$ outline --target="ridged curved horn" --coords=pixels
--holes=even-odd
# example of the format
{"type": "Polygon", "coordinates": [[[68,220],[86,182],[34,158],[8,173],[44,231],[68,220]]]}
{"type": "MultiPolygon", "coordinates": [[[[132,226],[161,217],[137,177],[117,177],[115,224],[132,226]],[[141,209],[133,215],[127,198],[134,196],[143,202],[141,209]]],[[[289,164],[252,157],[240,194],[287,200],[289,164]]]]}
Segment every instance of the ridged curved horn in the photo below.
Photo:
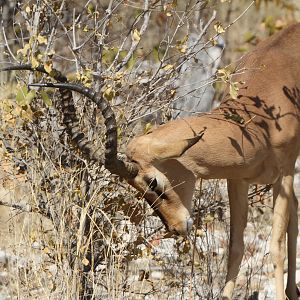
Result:
{"type": "Polygon", "coordinates": [[[137,164],[125,162],[117,158],[117,128],[115,116],[108,102],[100,95],[98,95],[90,89],[80,85],[70,84],[67,82],[67,78],[54,68],[49,74],[42,65],[34,69],[31,65],[17,65],[15,66],[11,66],[1,69],[2,71],[21,70],[38,71],[46,74],[58,81],[60,83],[31,84],[31,86],[50,87],[59,88],[62,102],[63,117],[63,121],[71,138],[82,152],[91,160],[93,160],[100,164],[105,166],[110,172],[117,175],[128,179],[133,178],[137,175],[138,171],[137,164]],[[76,111],[71,90],[75,91],[87,97],[97,105],[104,117],[106,129],[106,135],[105,152],[104,157],[99,149],[96,149],[80,130],[78,119],[76,115],[76,111]]]}

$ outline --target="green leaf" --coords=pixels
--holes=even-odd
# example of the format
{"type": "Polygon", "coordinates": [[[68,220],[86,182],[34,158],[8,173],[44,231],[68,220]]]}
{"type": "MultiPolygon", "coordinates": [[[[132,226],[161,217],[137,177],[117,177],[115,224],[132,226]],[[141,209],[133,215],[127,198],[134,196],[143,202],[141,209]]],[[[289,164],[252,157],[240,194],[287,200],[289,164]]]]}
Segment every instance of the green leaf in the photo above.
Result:
{"type": "Polygon", "coordinates": [[[35,97],[36,95],[36,91],[34,90],[30,90],[28,94],[26,96],[26,104],[29,105],[35,97]]]}
{"type": "Polygon", "coordinates": [[[28,89],[27,86],[24,86],[20,88],[17,92],[16,96],[16,100],[17,104],[21,106],[25,106],[26,104],[26,97],[28,93],[28,89]]]}
{"type": "Polygon", "coordinates": [[[135,55],[132,55],[127,64],[128,71],[129,70],[133,69],[134,65],[135,67],[136,61],[137,60],[135,55]]]}
{"type": "Polygon", "coordinates": [[[52,101],[46,91],[41,91],[41,97],[44,103],[49,107],[53,106],[52,105],[52,101]]]}
{"type": "Polygon", "coordinates": [[[95,8],[93,4],[89,4],[87,8],[87,10],[89,14],[93,14],[95,12],[95,8]]]}
{"type": "Polygon", "coordinates": [[[36,94],[36,92],[37,91],[33,90],[28,91],[28,89],[26,85],[22,86],[17,92],[16,97],[16,101],[19,106],[24,106],[29,105],[34,98],[36,94]]]}
{"type": "Polygon", "coordinates": [[[244,40],[246,43],[250,43],[256,38],[255,34],[249,31],[245,33],[244,36],[244,40]]]}

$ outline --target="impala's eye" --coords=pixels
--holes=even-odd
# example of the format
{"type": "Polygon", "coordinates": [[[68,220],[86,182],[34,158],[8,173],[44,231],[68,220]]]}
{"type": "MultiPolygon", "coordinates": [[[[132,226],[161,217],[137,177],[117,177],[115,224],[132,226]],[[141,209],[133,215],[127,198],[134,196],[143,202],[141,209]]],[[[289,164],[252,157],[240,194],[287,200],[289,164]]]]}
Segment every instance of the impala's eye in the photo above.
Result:
{"type": "Polygon", "coordinates": [[[168,199],[164,192],[162,187],[158,184],[158,182],[156,178],[153,178],[149,179],[145,179],[146,182],[150,190],[156,193],[158,196],[159,197],[163,199],[168,199]]]}

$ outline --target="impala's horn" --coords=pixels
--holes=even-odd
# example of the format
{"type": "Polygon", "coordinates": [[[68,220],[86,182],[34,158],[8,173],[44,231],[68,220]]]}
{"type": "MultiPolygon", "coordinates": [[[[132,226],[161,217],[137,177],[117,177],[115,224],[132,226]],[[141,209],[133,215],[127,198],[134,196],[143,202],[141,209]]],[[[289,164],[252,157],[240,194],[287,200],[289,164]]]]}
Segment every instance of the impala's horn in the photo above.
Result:
{"type": "Polygon", "coordinates": [[[98,94],[90,89],[80,85],[70,84],[67,82],[67,78],[58,71],[53,68],[49,74],[42,65],[34,69],[31,65],[18,65],[14,66],[11,66],[1,69],[2,71],[21,70],[38,71],[46,74],[60,83],[30,84],[30,86],[46,87],[59,88],[63,117],[63,121],[72,140],[87,157],[87,158],[105,166],[110,172],[126,179],[132,179],[138,174],[138,168],[136,164],[122,161],[117,156],[117,128],[115,116],[108,102],[104,99],[100,93],[98,94]],[[105,152],[104,154],[91,143],[80,130],[79,124],[73,99],[72,91],[75,91],[85,96],[96,104],[104,117],[106,129],[106,135],[105,152]]]}

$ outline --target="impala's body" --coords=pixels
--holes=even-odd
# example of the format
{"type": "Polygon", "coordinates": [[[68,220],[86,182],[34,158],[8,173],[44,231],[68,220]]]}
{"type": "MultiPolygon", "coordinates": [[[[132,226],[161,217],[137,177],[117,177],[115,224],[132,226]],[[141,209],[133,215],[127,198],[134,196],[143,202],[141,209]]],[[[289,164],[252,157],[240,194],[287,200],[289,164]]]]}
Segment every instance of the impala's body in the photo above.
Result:
{"type": "Polygon", "coordinates": [[[229,97],[216,109],[211,113],[173,121],[159,127],[146,135],[133,139],[128,146],[127,155],[131,160],[138,163],[140,171],[132,183],[137,188],[144,191],[146,199],[156,208],[169,229],[185,235],[191,226],[190,213],[192,196],[197,178],[227,178],[231,210],[231,238],[227,282],[223,297],[231,299],[234,283],[243,253],[243,233],[247,220],[247,192],[249,183],[274,184],[274,219],[271,252],[275,267],[277,299],[285,299],[283,285],[283,262],[285,255],[285,234],[288,227],[289,261],[289,277],[287,291],[288,299],[297,299],[295,280],[296,238],[298,230],[297,219],[297,202],[293,189],[294,166],[300,147],[300,24],[289,27],[260,44],[256,49],[244,57],[237,65],[237,74],[231,80],[240,82],[238,99],[234,100],[229,97]],[[205,128],[203,136],[199,141],[190,147],[186,147],[187,141],[192,139],[205,128]]]}
{"type": "MultiPolygon", "coordinates": [[[[124,162],[117,158],[117,128],[114,115],[105,99],[91,90],[78,85],[68,84],[66,78],[57,71],[51,71],[50,75],[60,83],[37,84],[36,86],[60,87],[63,121],[71,138],[86,155],[90,159],[104,165],[111,172],[126,178],[131,185],[143,192],[145,197],[171,231],[186,235],[193,225],[190,215],[192,198],[196,180],[200,178],[226,178],[228,182],[228,189],[231,217],[228,268],[226,283],[223,293],[223,299],[231,299],[235,282],[244,250],[243,233],[247,222],[248,200],[248,188],[250,183],[273,184],[274,213],[272,237],[270,251],[275,269],[276,300],[286,300],[283,283],[284,261],[286,254],[286,232],[288,251],[288,278],[286,292],[288,299],[297,300],[297,293],[295,273],[296,269],[296,246],[298,230],[297,210],[298,206],[293,187],[294,166],[300,147],[300,23],[289,27],[260,44],[256,49],[241,59],[236,66],[236,74],[232,77],[232,82],[240,82],[238,99],[234,100],[227,96],[221,106],[211,113],[169,122],[147,134],[133,139],[128,146],[127,151],[128,162],[124,162]],[[78,120],[70,89],[76,91],[86,96],[98,105],[105,119],[106,131],[106,149],[104,158],[79,130],[78,120]]],[[[8,67],[4,70],[28,70],[48,73],[42,66],[34,69],[29,65],[8,67]]]]}

